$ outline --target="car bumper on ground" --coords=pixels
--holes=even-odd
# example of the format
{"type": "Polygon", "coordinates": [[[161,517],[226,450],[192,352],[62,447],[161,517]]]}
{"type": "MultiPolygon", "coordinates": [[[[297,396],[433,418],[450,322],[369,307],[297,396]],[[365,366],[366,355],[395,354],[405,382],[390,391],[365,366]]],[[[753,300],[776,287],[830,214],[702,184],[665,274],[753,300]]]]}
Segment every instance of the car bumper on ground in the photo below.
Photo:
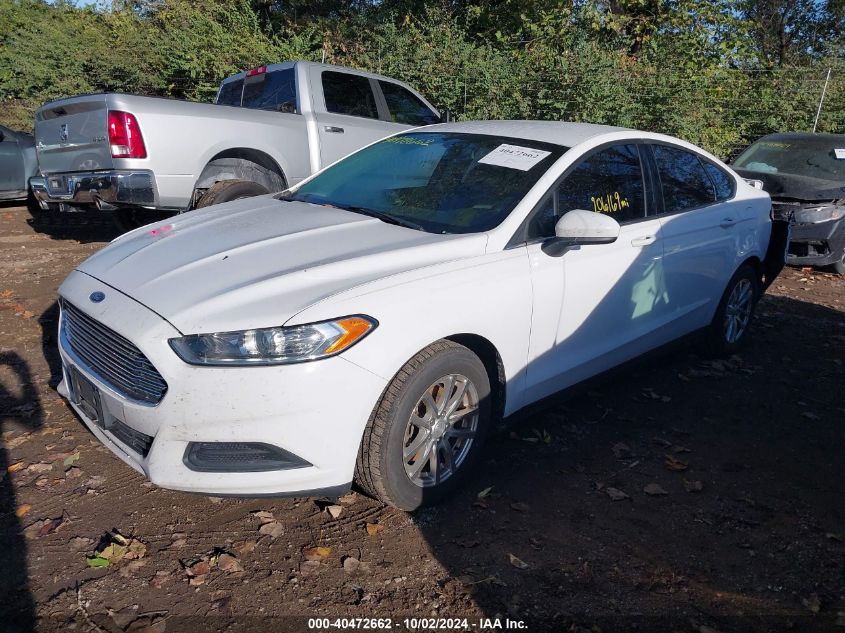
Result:
{"type": "MultiPolygon", "coordinates": [[[[59,388],[89,429],[118,457],[161,487],[208,494],[239,496],[337,494],[349,488],[364,426],[386,384],[384,380],[339,356],[314,362],[280,366],[223,368],[190,366],[179,359],[166,341],[181,334],[165,320],[128,297],[81,272],[73,272],[59,290],[65,306],[60,321],[60,349],[64,378],[59,388]],[[164,381],[163,394],[158,402],[126,393],[132,383],[121,382],[128,373],[126,361],[117,357],[116,348],[126,344],[132,332],[131,341],[164,381]],[[68,318],[79,318],[80,311],[108,330],[73,345],[73,320],[68,334],[68,318]],[[93,368],[91,346],[106,345],[99,353],[111,365],[93,368]],[[98,291],[107,296],[98,304],[88,298],[98,291]],[[258,462],[244,455],[263,455],[258,462]],[[270,456],[268,465],[259,461],[270,456]],[[118,376],[118,381],[103,377],[118,376]]],[[[149,369],[128,378],[141,385],[150,382],[149,369]]]]}
{"type": "Polygon", "coordinates": [[[823,266],[842,261],[845,254],[845,218],[833,221],[811,224],[793,224],[791,230],[791,237],[787,257],[787,263],[791,265],[823,266]]]}
{"type": "Polygon", "coordinates": [[[157,206],[157,190],[155,176],[151,171],[141,170],[111,170],[107,171],[63,173],[31,178],[30,185],[32,192],[42,208],[47,209],[49,204],[65,204],[75,206],[94,206],[98,208],[106,208],[124,205],[129,206],[157,206]]]}

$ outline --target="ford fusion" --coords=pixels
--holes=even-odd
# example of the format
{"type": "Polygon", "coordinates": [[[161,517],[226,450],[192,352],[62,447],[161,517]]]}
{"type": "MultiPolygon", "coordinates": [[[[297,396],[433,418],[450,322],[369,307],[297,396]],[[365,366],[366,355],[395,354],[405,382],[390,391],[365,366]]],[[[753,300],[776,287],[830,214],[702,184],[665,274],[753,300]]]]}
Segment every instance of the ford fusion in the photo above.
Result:
{"type": "Polygon", "coordinates": [[[281,194],[240,200],[192,212],[127,233],[81,264],[60,287],[60,350],[64,368],[60,390],[93,433],[124,461],[162,487],[220,495],[336,495],[355,483],[373,496],[407,511],[439,500],[473,471],[491,424],[533,402],[696,330],[705,332],[713,349],[730,352],[744,341],[758,295],[771,227],[769,198],[706,152],[673,137],[604,126],[542,122],[476,122],[432,126],[384,139],[353,154],[281,194]]]}

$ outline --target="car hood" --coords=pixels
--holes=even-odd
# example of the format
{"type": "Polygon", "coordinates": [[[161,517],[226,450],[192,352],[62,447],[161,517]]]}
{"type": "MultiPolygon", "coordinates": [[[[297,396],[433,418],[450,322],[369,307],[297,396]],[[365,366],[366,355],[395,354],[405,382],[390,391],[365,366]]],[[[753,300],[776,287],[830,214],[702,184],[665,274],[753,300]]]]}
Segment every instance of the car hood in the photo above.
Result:
{"type": "Polygon", "coordinates": [[[486,246],[486,234],[438,235],[392,225],[370,217],[334,208],[299,202],[280,201],[270,196],[261,196],[198,210],[125,234],[81,264],[78,269],[129,296],[162,316],[183,333],[238,330],[283,324],[300,311],[336,293],[384,277],[430,265],[483,254],[486,246]]]}
{"type": "Polygon", "coordinates": [[[784,173],[768,173],[734,168],[743,178],[754,179],[762,181],[764,190],[774,198],[789,198],[811,202],[818,201],[827,201],[841,198],[845,198],[845,182],[820,178],[816,178],[784,173]]]}

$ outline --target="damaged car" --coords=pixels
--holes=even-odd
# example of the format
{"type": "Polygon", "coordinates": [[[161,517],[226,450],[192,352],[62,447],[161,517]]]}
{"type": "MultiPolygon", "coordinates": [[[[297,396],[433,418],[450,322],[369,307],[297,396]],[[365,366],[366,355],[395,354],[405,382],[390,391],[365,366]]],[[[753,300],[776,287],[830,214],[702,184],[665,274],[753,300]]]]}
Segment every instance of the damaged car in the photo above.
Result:
{"type": "Polygon", "coordinates": [[[791,237],[786,259],[787,265],[828,267],[837,273],[845,275],[845,135],[800,133],[782,133],[765,136],[750,145],[733,163],[734,169],[745,178],[759,180],[772,199],[774,220],[789,221],[791,225],[791,237]]]}

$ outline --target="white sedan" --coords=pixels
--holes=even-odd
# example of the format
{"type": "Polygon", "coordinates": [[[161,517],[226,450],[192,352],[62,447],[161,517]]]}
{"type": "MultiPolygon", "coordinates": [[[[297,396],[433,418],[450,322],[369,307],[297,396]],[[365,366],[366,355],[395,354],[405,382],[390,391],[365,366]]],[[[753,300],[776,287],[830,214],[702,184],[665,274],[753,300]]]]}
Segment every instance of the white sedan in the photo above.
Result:
{"type": "Polygon", "coordinates": [[[436,125],[393,136],[362,149],[282,194],[246,199],[199,210],[124,235],[80,265],[60,287],[60,348],[65,377],[59,388],[94,434],[122,459],[161,487],[220,495],[337,495],[355,483],[380,500],[408,510],[439,500],[474,469],[491,424],[533,402],[696,330],[707,333],[712,349],[731,352],[744,340],[762,284],[763,261],[771,233],[770,199],[708,153],[673,137],[612,127],[572,123],[499,121],[436,125]]]}

